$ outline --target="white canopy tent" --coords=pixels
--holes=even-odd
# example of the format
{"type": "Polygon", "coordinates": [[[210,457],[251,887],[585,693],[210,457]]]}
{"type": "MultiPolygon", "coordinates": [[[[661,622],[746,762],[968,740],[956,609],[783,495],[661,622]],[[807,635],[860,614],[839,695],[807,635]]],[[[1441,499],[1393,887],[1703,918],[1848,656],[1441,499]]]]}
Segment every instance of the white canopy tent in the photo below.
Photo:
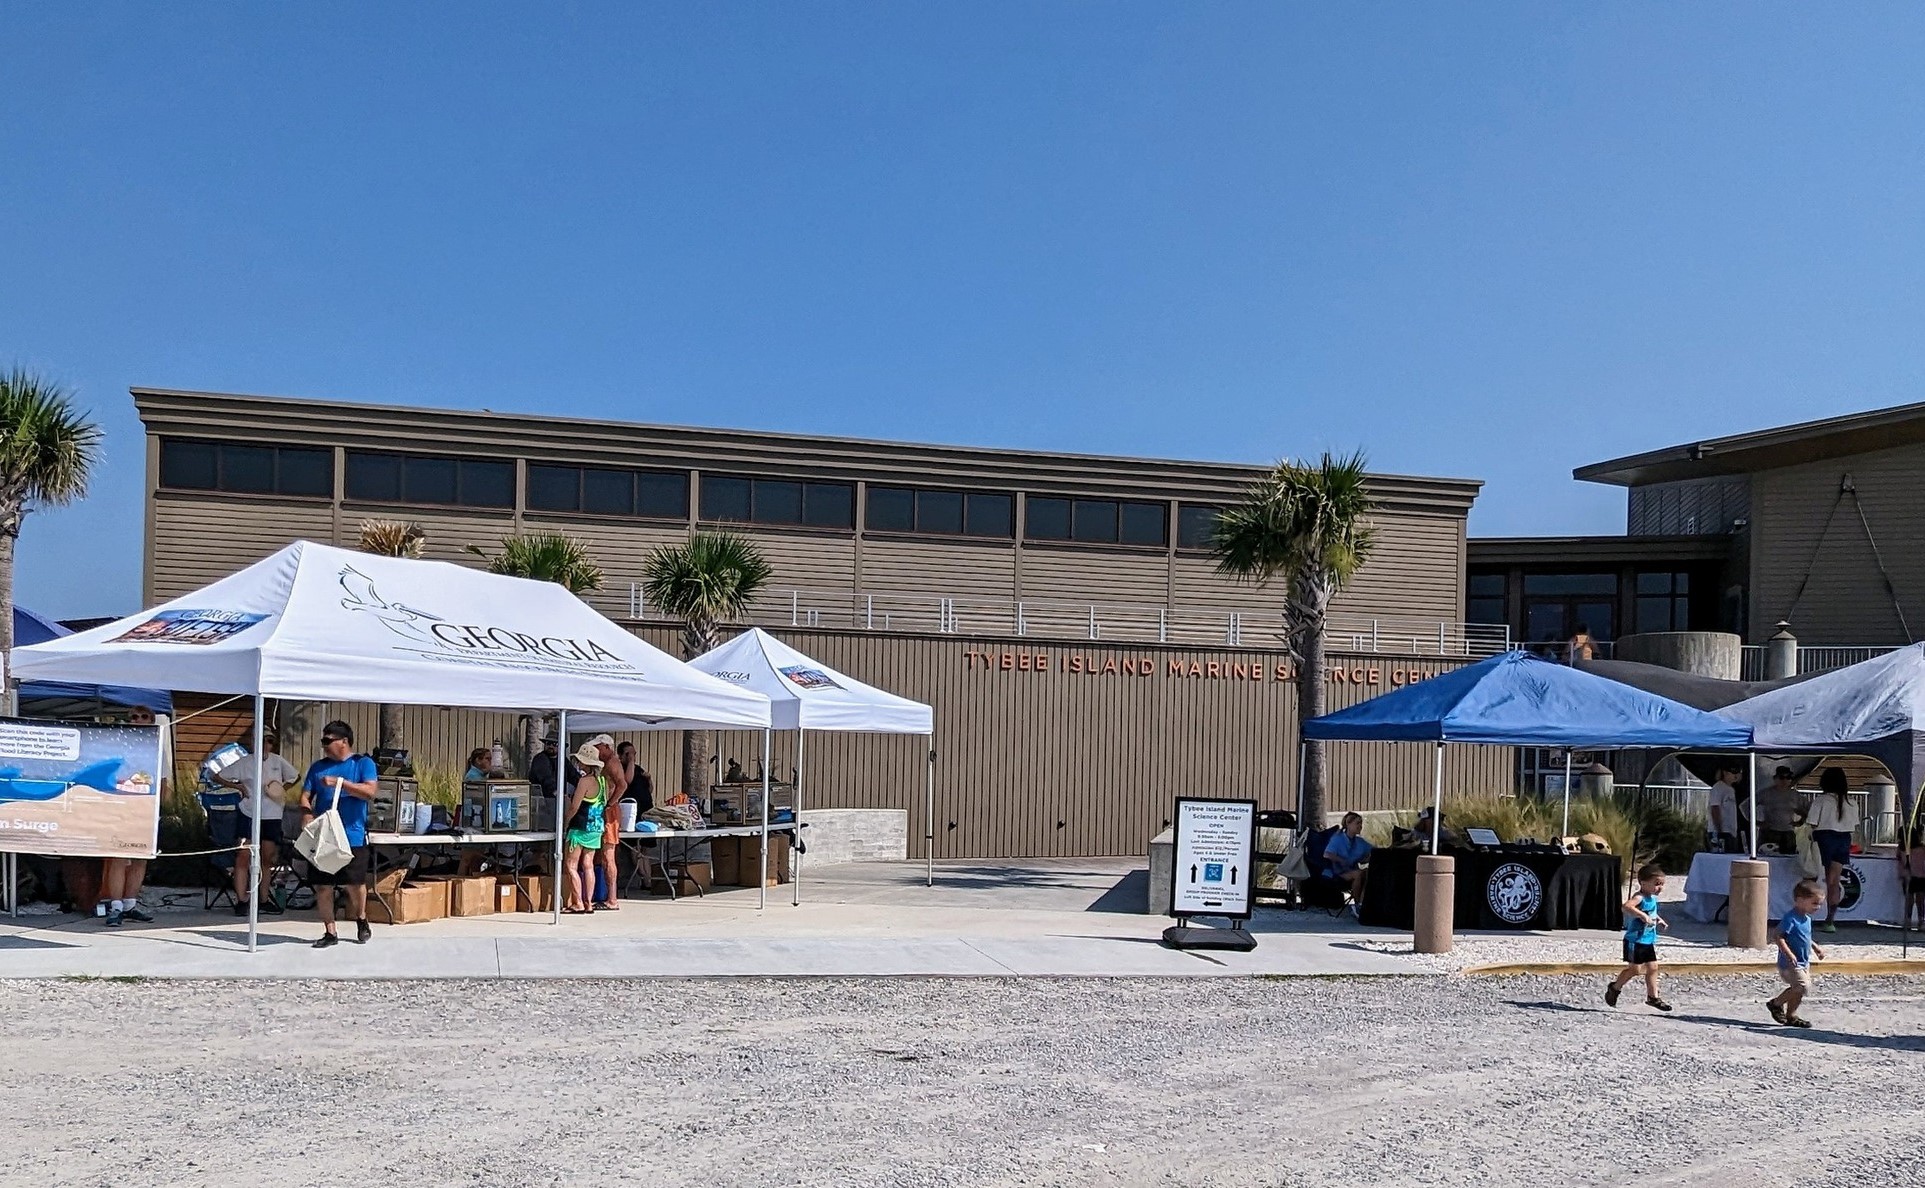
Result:
{"type": "MultiPolygon", "coordinates": [[[[491,574],[447,563],[383,557],[302,541],[202,589],[111,624],[13,651],[14,674],[23,679],[151,686],[254,697],[255,796],[251,845],[259,852],[263,699],[374,702],[528,711],[559,711],[565,733],[570,710],[619,713],[657,729],[663,723],[769,730],[769,699],[698,672],[614,624],[559,585],[491,574]]],[[[250,893],[249,949],[257,945],[258,894],[250,893]]],[[[557,846],[567,796],[557,795],[557,846]]]]}
{"type": "MultiPolygon", "coordinates": [[[[930,706],[878,689],[833,669],[792,648],[760,628],[751,628],[728,642],[690,661],[692,667],[737,687],[769,698],[774,729],[797,731],[796,815],[799,823],[802,811],[804,738],[808,730],[843,732],[933,735],[933,712],[930,706]]],[[[927,754],[925,789],[925,840],[929,882],[933,884],[933,779],[934,749],[927,754]]],[[[633,729],[633,725],[611,716],[589,715],[589,729],[633,729]]],[[[800,903],[800,868],[793,887],[794,902],[800,903]]]]}

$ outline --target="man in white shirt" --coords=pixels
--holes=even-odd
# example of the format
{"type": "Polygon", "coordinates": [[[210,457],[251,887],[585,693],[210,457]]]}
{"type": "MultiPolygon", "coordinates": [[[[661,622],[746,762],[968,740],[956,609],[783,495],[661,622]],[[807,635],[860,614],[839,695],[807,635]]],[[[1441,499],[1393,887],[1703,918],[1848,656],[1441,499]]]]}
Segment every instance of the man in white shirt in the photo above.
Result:
{"type": "Polygon", "coordinates": [[[1720,761],[1717,782],[1710,788],[1708,808],[1708,831],[1725,852],[1740,852],[1746,848],[1740,844],[1739,798],[1736,786],[1742,778],[1742,769],[1733,760],[1720,761]]]}
{"type": "MultiPolygon", "coordinates": [[[[271,731],[263,734],[261,773],[263,779],[261,833],[264,872],[274,864],[278,848],[283,842],[283,815],[288,788],[298,788],[302,774],[278,750],[278,739],[271,731]]],[[[233,765],[225,772],[213,777],[215,782],[242,792],[240,840],[244,847],[251,836],[255,764],[250,756],[233,765]]],[[[234,869],[235,916],[242,917],[248,915],[248,903],[250,863],[248,851],[244,848],[238,853],[234,869]]],[[[263,896],[260,911],[269,914],[281,914],[283,910],[270,896],[263,896]]]]}

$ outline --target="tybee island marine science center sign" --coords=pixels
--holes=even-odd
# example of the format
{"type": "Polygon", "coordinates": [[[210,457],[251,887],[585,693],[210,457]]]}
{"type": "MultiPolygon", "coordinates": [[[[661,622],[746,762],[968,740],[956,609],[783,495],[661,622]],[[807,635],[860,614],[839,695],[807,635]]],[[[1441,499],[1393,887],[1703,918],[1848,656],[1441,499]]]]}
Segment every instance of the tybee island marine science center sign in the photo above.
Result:
{"type": "MultiPolygon", "coordinates": [[[[1029,674],[1062,674],[1102,679],[1144,679],[1222,681],[1254,684],[1291,682],[1296,671],[1291,663],[1262,660],[1201,660],[1187,656],[1148,654],[1098,655],[1076,652],[1060,655],[1040,650],[988,650],[971,648],[963,652],[964,664],[972,671],[1029,674]]],[[[1427,669],[1372,660],[1367,662],[1339,661],[1325,663],[1326,683],[1397,688],[1422,681],[1438,674],[1427,669]]]]}

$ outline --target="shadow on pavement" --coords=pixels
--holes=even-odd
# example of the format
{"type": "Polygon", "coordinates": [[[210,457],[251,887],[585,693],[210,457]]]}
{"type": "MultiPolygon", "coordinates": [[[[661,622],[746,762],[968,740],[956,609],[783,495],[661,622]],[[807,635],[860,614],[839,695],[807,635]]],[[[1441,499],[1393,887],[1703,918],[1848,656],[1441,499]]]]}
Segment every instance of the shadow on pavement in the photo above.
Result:
{"type": "Polygon", "coordinates": [[[1137,870],[1129,873],[1087,907],[1086,911],[1120,914],[1144,914],[1148,894],[1149,874],[1148,870],[1137,870]]]}
{"type": "Polygon", "coordinates": [[[83,946],[23,936],[0,937],[0,950],[57,949],[67,949],[78,948],[83,946]]]}

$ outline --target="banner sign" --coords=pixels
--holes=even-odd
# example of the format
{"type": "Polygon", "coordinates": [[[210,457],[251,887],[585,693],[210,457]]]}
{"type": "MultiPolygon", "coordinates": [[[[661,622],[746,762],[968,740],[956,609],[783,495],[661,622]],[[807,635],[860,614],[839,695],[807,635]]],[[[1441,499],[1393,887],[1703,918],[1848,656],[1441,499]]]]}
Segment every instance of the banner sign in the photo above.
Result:
{"type": "Polygon", "coordinates": [[[1174,861],[1170,915],[1177,917],[1206,916],[1246,921],[1252,914],[1256,801],[1179,797],[1175,803],[1173,838],[1174,861]]]}
{"type": "Polygon", "coordinates": [[[0,719],[0,851],[60,856],[151,858],[156,852],[160,797],[161,734],[156,726],[99,725],[0,719]]]}

